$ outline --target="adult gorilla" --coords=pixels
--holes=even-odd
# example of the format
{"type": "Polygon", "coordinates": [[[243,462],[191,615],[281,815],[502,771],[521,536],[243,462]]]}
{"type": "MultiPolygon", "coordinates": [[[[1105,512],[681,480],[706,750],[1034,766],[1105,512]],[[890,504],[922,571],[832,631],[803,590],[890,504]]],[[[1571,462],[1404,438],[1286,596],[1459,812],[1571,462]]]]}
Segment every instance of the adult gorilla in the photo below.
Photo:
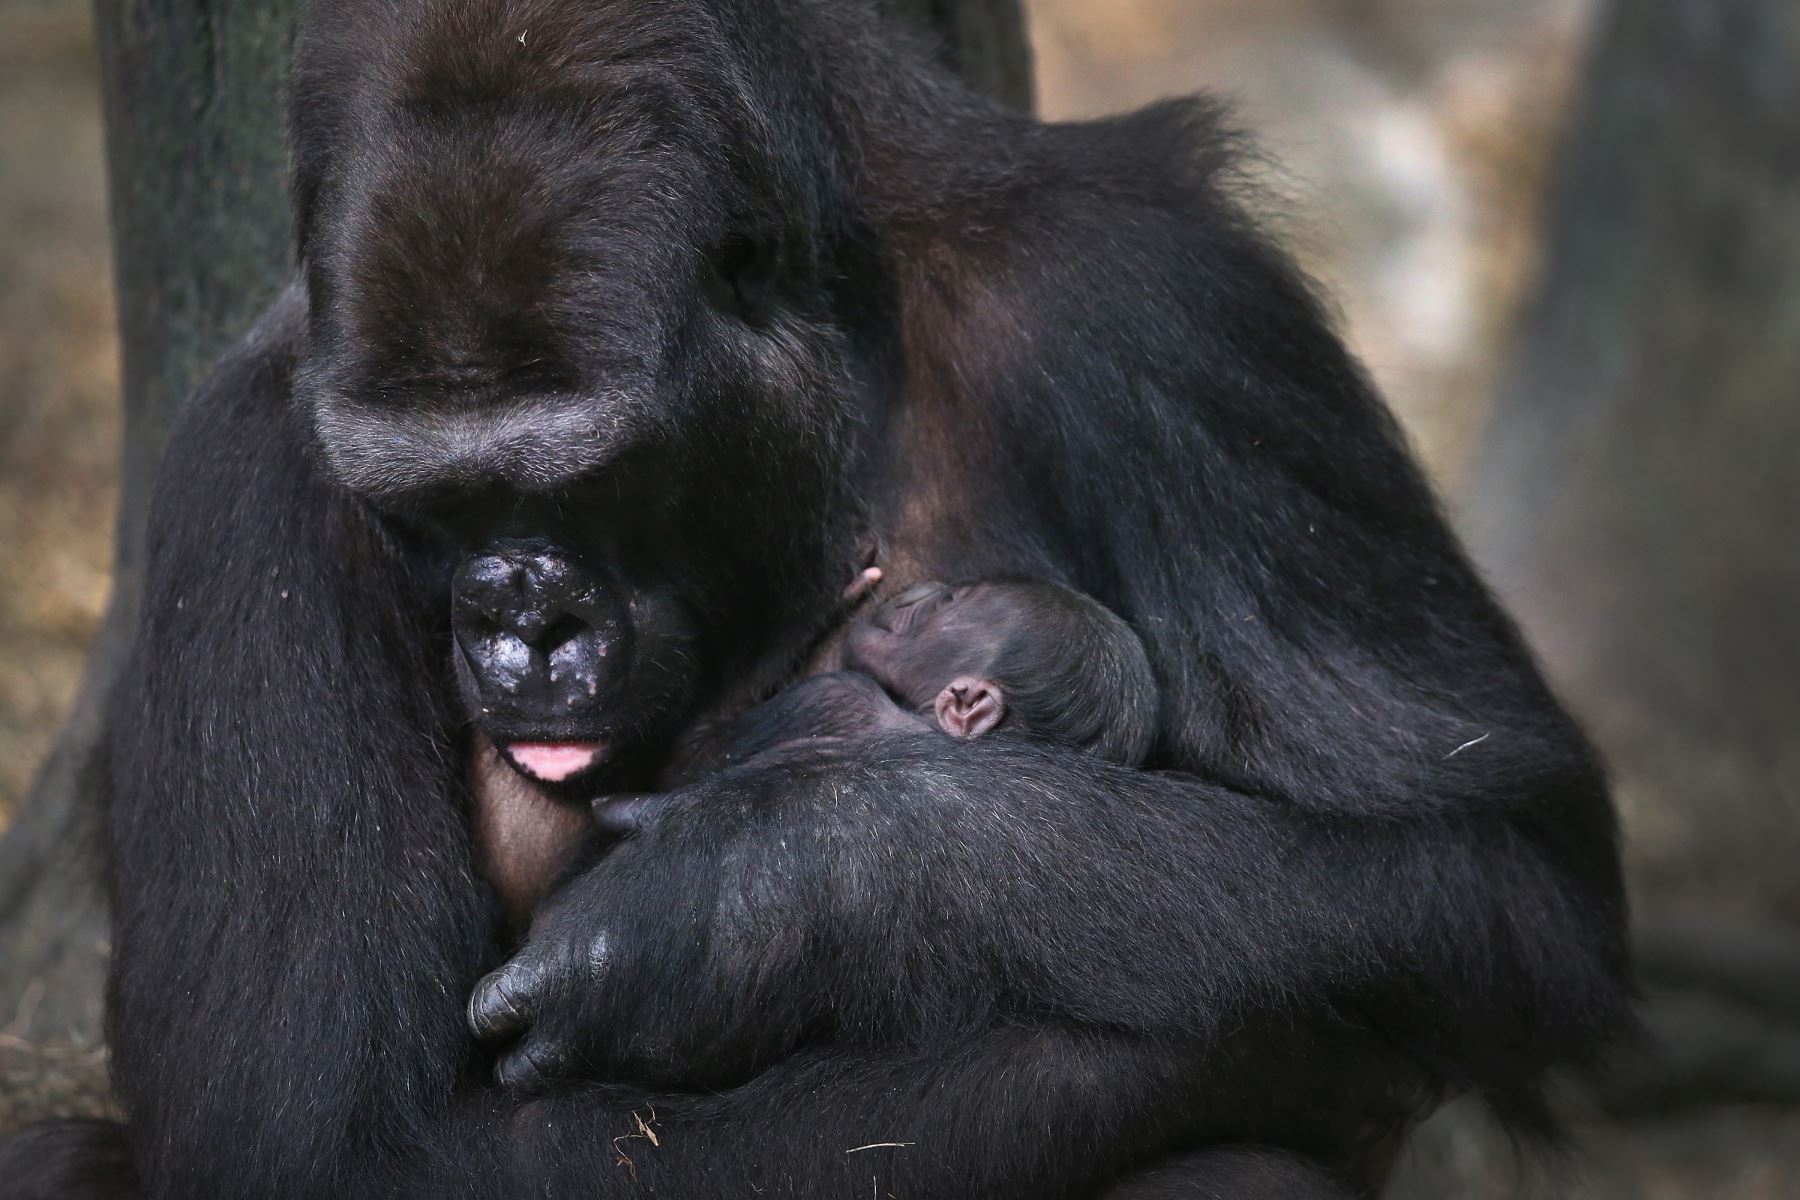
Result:
{"type": "Polygon", "coordinates": [[[1357,1191],[1380,1179],[1398,1133],[1447,1090],[1470,1089],[1531,1121],[1547,1068],[1583,1061],[1627,1024],[1616,836],[1600,770],[1446,531],[1384,411],[1293,270],[1232,205],[1228,140],[1203,102],[1088,124],[1043,126],[972,96],[852,5],[814,0],[320,0],[296,76],[296,190],[303,276],[194,400],[173,440],[156,509],[144,625],[114,735],[116,939],[112,1037],[136,1170],[150,1196],[560,1195],[1013,1197],[1331,1193],[1303,1156],[1357,1191]],[[839,593],[871,534],[894,587],[929,577],[1034,574],[1092,592],[1142,633],[1166,699],[1153,773],[999,741],[888,743],[845,765],[713,777],[564,886],[532,943],[563,968],[534,998],[529,1041],[542,1088],[522,1097],[497,1087],[463,1020],[471,988],[506,955],[469,826],[471,732],[458,699],[449,594],[458,566],[504,545],[600,571],[620,605],[604,693],[563,728],[482,725],[495,740],[584,738],[610,749],[588,786],[640,785],[680,737],[791,679],[843,620],[839,593]]]}

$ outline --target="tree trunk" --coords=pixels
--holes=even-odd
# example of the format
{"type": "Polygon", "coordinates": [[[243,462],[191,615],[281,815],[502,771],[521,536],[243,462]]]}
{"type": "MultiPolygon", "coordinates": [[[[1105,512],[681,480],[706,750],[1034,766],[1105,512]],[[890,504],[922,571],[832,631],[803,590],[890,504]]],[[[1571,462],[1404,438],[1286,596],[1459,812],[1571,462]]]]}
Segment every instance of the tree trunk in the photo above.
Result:
{"type": "MultiPolygon", "coordinates": [[[[95,0],[104,92],[126,427],[114,591],[72,714],[0,848],[0,1121],[9,1115],[8,1099],[30,1093],[26,1106],[91,1107],[59,1085],[39,1086],[40,1077],[97,1070],[107,935],[99,853],[107,698],[130,645],[139,593],[147,505],[165,439],[177,411],[217,356],[247,327],[291,268],[285,127],[287,73],[299,7],[294,0],[95,0]]],[[[890,8],[926,33],[970,80],[1021,107],[1030,105],[1030,58],[1018,0],[887,0],[890,8]]]]}
{"type": "Polygon", "coordinates": [[[113,594],[73,711],[0,849],[0,1028],[12,1036],[0,1069],[14,1083],[64,1046],[98,1043],[107,932],[98,853],[104,782],[104,716],[108,694],[129,646],[139,586],[147,502],[167,431],[179,406],[209,366],[271,296],[289,264],[283,83],[292,47],[295,5],[289,0],[98,0],[96,14],[105,108],[125,421],[121,495],[113,594]]]}
{"type": "Polygon", "coordinates": [[[1617,0],[1600,34],[1556,197],[1546,277],[1523,330],[1521,353],[1471,496],[1470,524],[1477,551],[1526,624],[1560,687],[1606,751],[1619,783],[1652,1029],[1669,1042],[1658,1062],[1632,1064],[1627,1099],[1635,1107],[1723,1096],[1800,1099],[1800,601],[1800,7],[1791,0],[1617,0]]]}

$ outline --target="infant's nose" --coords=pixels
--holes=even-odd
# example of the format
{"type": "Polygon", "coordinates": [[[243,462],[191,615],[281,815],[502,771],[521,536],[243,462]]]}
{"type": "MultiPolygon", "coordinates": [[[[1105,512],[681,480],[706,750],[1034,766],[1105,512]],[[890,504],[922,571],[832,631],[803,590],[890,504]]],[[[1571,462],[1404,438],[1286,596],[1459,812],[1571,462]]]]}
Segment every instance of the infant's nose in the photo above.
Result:
{"type": "Polygon", "coordinates": [[[946,585],[935,581],[927,581],[906,589],[885,604],[871,616],[872,624],[891,632],[901,631],[923,611],[921,606],[947,592],[946,585]]]}
{"type": "Polygon", "coordinates": [[[895,607],[907,607],[920,601],[944,589],[944,584],[934,581],[927,581],[914,585],[895,597],[892,603],[895,607]]]}

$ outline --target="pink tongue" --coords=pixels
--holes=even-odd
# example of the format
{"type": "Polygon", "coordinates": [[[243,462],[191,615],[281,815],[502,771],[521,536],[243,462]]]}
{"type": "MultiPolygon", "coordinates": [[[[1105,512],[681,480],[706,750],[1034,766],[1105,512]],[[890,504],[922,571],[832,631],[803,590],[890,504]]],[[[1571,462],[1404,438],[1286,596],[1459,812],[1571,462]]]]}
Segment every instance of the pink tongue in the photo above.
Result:
{"type": "Polygon", "coordinates": [[[507,747],[508,753],[517,765],[528,774],[547,782],[560,782],[580,773],[590,767],[600,756],[603,746],[596,742],[514,742],[507,747]]]}

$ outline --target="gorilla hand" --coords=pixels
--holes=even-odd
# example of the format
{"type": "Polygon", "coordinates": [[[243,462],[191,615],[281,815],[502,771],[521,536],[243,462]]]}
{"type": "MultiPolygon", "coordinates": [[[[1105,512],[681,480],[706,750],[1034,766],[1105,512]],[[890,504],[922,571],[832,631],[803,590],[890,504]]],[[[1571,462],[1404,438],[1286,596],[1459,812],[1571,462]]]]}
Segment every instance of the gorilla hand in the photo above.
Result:
{"type": "MultiPolygon", "coordinates": [[[[520,955],[476,987],[470,1025],[483,1040],[515,1039],[499,1065],[502,1084],[527,1089],[570,1074],[676,1090],[729,1087],[814,1039],[856,1051],[905,1052],[950,1044],[1000,1023],[1063,1013],[1074,1019],[1165,996],[1170,955],[1195,957],[1194,949],[1116,905],[1095,903],[1066,868],[1102,844],[1123,864],[1179,851],[1179,824],[1204,806],[1169,802],[1153,777],[1062,748],[909,732],[878,737],[839,753],[758,758],[664,795],[620,797],[603,804],[599,823],[623,840],[551,898],[520,955]],[[1069,923],[1046,922],[1045,912],[1069,915],[1069,923]]],[[[1191,873],[1171,871],[1178,888],[1192,890],[1191,873]]],[[[1161,1010],[1143,1014],[1146,1023],[1169,1020],[1161,1010]]]]}
{"type": "Polygon", "coordinates": [[[762,824],[746,805],[702,787],[666,795],[625,797],[597,813],[603,828],[627,836],[590,870],[568,882],[543,909],[518,955],[476,985],[467,1013],[475,1036],[504,1046],[496,1072],[501,1085],[522,1091],[540,1090],[561,1078],[583,1077],[680,1090],[718,1088],[741,1082],[792,1049],[820,1023],[824,1004],[817,965],[803,962],[819,949],[819,938],[808,935],[804,915],[821,913],[823,901],[780,837],[753,847],[749,836],[762,824]]]}

